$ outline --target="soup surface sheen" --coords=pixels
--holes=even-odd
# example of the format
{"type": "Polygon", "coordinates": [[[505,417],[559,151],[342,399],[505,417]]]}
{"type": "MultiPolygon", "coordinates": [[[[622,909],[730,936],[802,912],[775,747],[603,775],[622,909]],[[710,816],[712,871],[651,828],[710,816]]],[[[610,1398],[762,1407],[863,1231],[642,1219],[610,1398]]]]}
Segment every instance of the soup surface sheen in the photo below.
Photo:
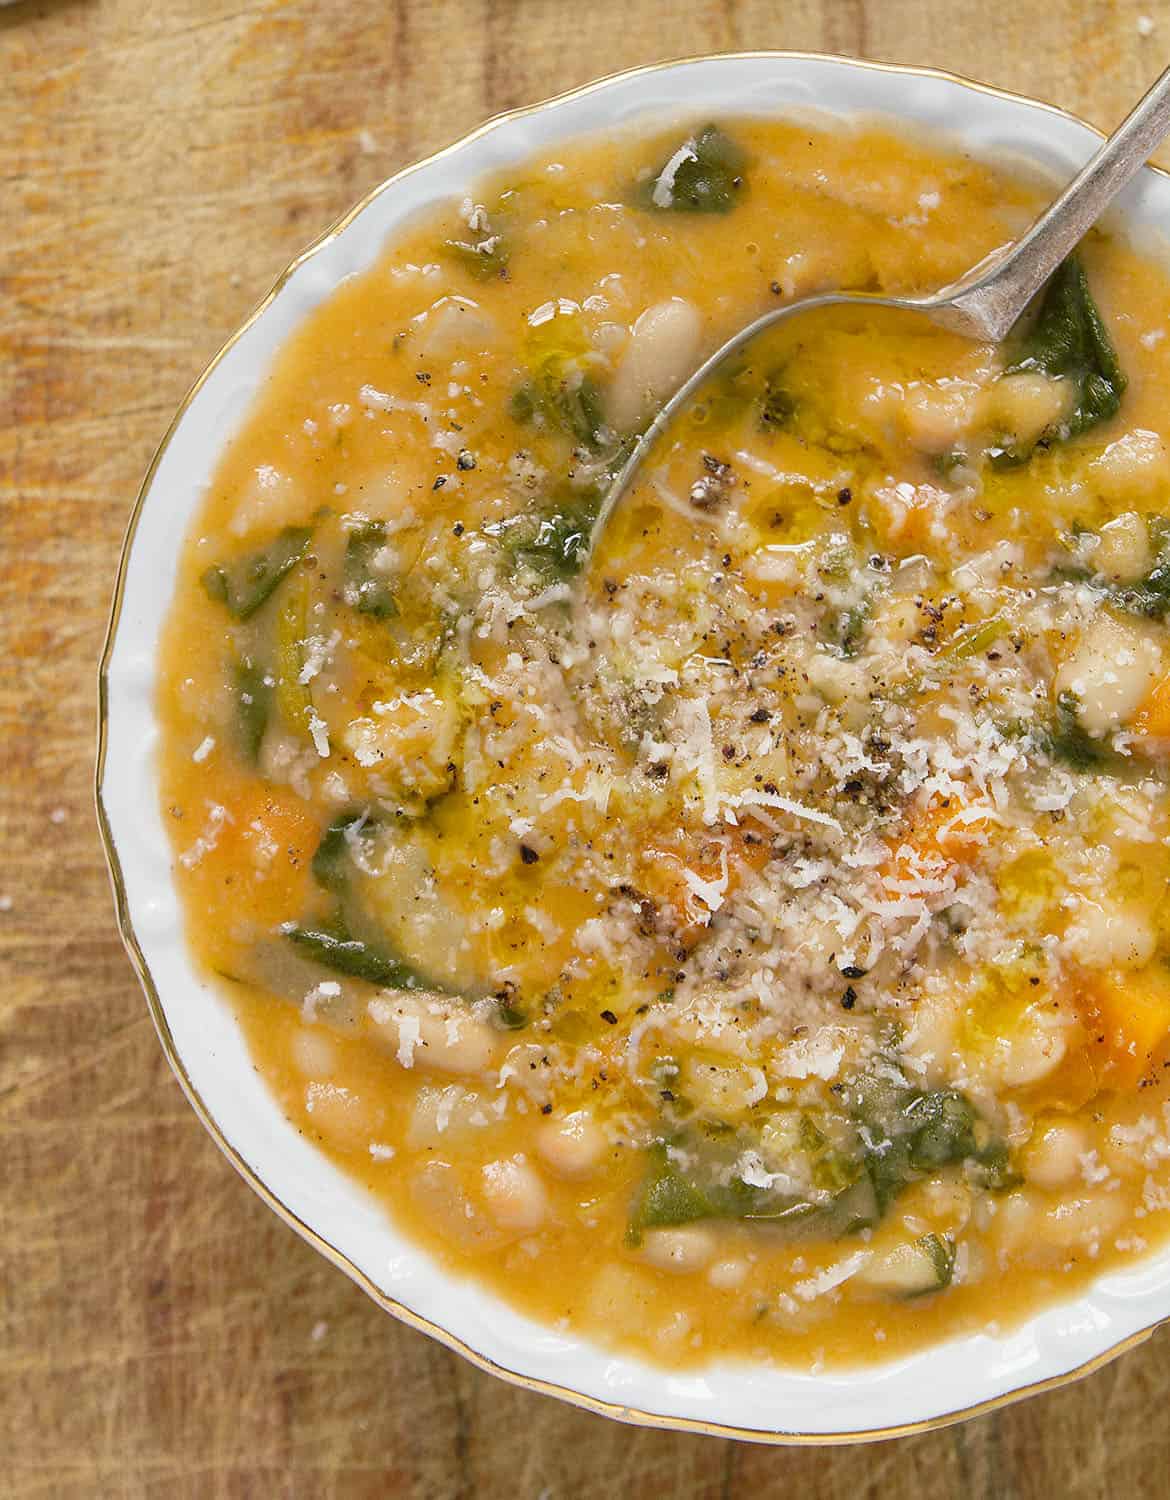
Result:
{"type": "Polygon", "coordinates": [[[888,1356],[967,1329],[1003,1326],[1162,1241],[1170,1221],[1168,814],[1170,810],[1170,482],[1166,406],[1170,284],[1162,270],[1100,234],[1057,274],[1029,323],[1000,350],[873,308],[795,318],[719,375],[653,453],[591,557],[583,542],[605,487],[654,411],[709,350],[767,306],[832,287],[916,293],[951,280],[1018,233],[1037,205],[1029,189],[972,161],[881,132],[736,119],[648,136],[586,141],[488,182],[405,232],[310,318],[278,360],[218,472],[186,546],[161,656],[162,791],[195,953],[235,1007],[259,1068],[292,1123],[359,1180],[435,1255],[546,1322],[677,1365],[729,1354],[814,1368],[888,1356]]]}

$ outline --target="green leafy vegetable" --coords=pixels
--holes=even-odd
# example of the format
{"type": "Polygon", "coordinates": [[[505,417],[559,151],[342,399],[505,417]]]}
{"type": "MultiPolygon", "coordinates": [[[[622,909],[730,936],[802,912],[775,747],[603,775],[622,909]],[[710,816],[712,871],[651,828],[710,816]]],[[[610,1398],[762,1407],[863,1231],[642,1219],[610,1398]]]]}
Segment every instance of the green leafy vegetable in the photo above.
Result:
{"type": "Polygon", "coordinates": [[[235,618],[242,621],[250,618],[264,605],[306,552],[311,535],[311,527],[286,527],[268,547],[232,564],[214,565],[203,574],[202,583],[210,598],[224,604],[235,618]]]}
{"type": "Polygon", "coordinates": [[[504,1030],[514,1030],[523,1029],[528,1023],[529,1018],[525,1012],[510,1001],[505,999],[498,999],[496,1016],[497,1024],[504,1030]]]}
{"type": "Polygon", "coordinates": [[[1170,611],[1170,521],[1163,517],[1147,517],[1146,527],[1151,548],[1155,558],[1154,564],[1144,577],[1133,583],[1113,588],[1110,592],[1115,603],[1133,613],[1150,618],[1164,619],[1170,611]]]}
{"type": "Polygon", "coordinates": [[[377,555],[387,544],[387,527],[385,521],[367,521],[350,532],[346,543],[344,596],[347,603],[358,612],[379,619],[390,619],[398,614],[397,604],[389,582],[376,566],[377,555]]]}
{"type": "MultiPolygon", "coordinates": [[[[941,1289],[950,1284],[953,1274],[955,1255],[954,1244],[950,1239],[933,1233],[929,1233],[920,1237],[914,1244],[930,1263],[934,1273],[934,1286],[923,1287],[923,1291],[941,1289]]],[[[915,1292],[909,1295],[919,1295],[915,1292]]]]}
{"type": "Polygon", "coordinates": [[[816,1214],[828,1233],[845,1234],[875,1224],[907,1185],[960,1162],[977,1186],[998,1190],[1018,1180],[1011,1171],[1006,1146],[995,1137],[967,1098],[954,1090],[921,1090],[911,1086],[894,1063],[887,1061],[879,1071],[860,1075],[841,1091],[846,1113],[803,1110],[779,1112],[765,1120],[757,1138],[723,1125],[689,1123],[649,1149],[646,1171],[631,1208],[629,1239],[636,1244],[645,1229],[675,1225],[709,1217],[792,1223],[816,1214]],[[754,1155],[753,1172],[744,1163],[754,1155]]]}
{"type": "Polygon", "coordinates": [[[919,1090],[910,1086],[892,1065],[882,1074],[861,1075],[846,1091],[846,1101],[857,1123],[863,1127],[864,1165],[874,1191],[875,1214],[880,1217],[908,1184],[956,1162],[971,1163],[974,1173],[986,1166],[984,1180],[989,1187],[994,1179],[1006,1178],[1004,1149],[964,1095],[952,1090],[919,1090]]]}
{"type": "Polygon", "coordinates": [[[855,656],[861,645],[873,608],[872,598],[866,598],[852,608],[842,611],[836,622],[836,633],[837,643],[844,657],[851,658],[855,656]]]}
{"type": "Polygon", "coordinates": [[[347,886],[352,866],[354,842],[358,839],[367,839],[373,836],[378,826],[367,811],[342,815],[325,830],[312,860],[311,868],[314,879],[327,890],[339,893],[347,886]]]}
{"type": "Polygon", "coordinates": [[[499,234],[491,234],[477,240],[446,239],[442,247],[446,255],[469,271],[476,279],[485,281],[505,275],[510,258],[510,248],[506,240],[499,234]]]}
{"type": "Polygon", "coordinates": [[[982,621],[975,622],[956,632],[940,654],[944,659],[952,661],[964,660],[983,653],[1005,634],[1009,626],[1002,616],[997,614],[982,621]]]}
{"type": "Polygon", "coordinates": [[[591,531],[606,491],[605,483],[576,488],[566,483],[559,487],[552,502],[540,510],[513,518],[495,529],[518,563],[529,566],[548,584],[572,580],[580,570],[587,555],[591,531]]]}
{"type": "Polygon", "coordinates": [[[954,1242],[948,1237],[929,1233],[896,1247],[862,1270],[858,1279],[861,1284],[904,1299],[914,1298],[944,1289],[952,1280],[955,1256],[954,1242]]]}
{"type": "Polygon", "coordinates": [[[386,988],[417,990],[435,990],[435,986],[404,960],[383,947],[352,937],[342,922],[338,921],[328,927],[312,928],[289,922],[280,930],[306,957],[332,971],[386,988]]]}
{"type": "Polygon", "coordinates": [[[985,1146],[967,1162],[967,1174],[977,1186],[995,1192],[1005,1191],[1023,1181],[1021,1175],[1012,1167],[1009,1150],[1005,1142],[994,1140],[985,1146]]]}
{"type": "Polygon", "coordinates": [[[714,1216],[717,1210],[711,1195],[669,1158],[667,1145],[659,1144],[651,1148],[648,1171],[639,1190],[637,1202],[631,1218],[631,1227],[638,1231],[650,1227],[672,1226],[714,1216]]]}
{"type": "Polygon", "coordinates": [[[257,762],[270,715],[272,686],[267,673],[246,655],[235,667],[236,726],[240,748],[247,759],[253,764],[257,762]]]}
{"type": "Polygon", "coordinates": [[[950,477],[956,470],[969,463],[969,455],[961,449],[955,448],[937,455],[932,459],[932,466],[937,474],[943,478],[950,477]]]}
{"type": "Polygon", "coordinates": [[[731,1152],[692,1132],[669,1145],[661,1141],[649,1149],[646,1175],[639,1187],[631,1213],[629,1235],[630,1243],[639,1243],[644,1229],[673,1226],[707,1218],[755,1219],[773,1221],[803,1218],[816,1210],[814,1203],[749,1184],[732,1174],[738,1141],[730,1138],[731,1152]]]}
{"type": "Polygon", "coordinates": [[[1055,761],[1079,772],[1098,771],[1107,766],[1111,759],[1108,749],[1102,742],[1090,736],[1081,724],[1077,714],[1078,700],[1071,693],[1062,693],[1058,699],[1053,723],[1051,729],[1036,731],[1034,735],[1040,748],[1055,761]]]}
{"type": "Polygon", "coordinates": [[[744,172],[748,163],[747,152],[715,125],[710,124],[680,146],[648,181],[641,185],[637,195],[639,206],[656,211],[726,214],[731,211],[744,186],[744,172]]]}
{"type": "Polygon", "coordinates": [[[1005,375],[1029,371],[1073,382],[1076,398],[1069,414],[1046,429],[1032,445],[1009,441],[989,452],[993,464],[1010,467],[1028,461],[1034,449],[1076,437],[1118,412],[1127,382],[1104,323],[1094,301],[1082,266],[1076,256],[1069,256],[1055,272],[1043,292],[1037,317],[1021,341],[1016,358],[1006,367],[1005,375]]]}
{"type": "Polygon", "coordinates": [[[775,370],[765,376],[760,404],[760,423],[765,428],[782,428],[788,425],[796,415],[798,407],[797,399],[783,383],[783,371],[775,370]]]}
{"type": "Polygon", "coordinates": [[[605,429],[601,392],[590,376],[562,370],[556,361],[548,361],[533,379],[516,390],[509,403],[510,415],[519,423],[526,424],[540,418],[549,426],[570,436],[576,444],[595,452],[602,446],[605,429]]]}

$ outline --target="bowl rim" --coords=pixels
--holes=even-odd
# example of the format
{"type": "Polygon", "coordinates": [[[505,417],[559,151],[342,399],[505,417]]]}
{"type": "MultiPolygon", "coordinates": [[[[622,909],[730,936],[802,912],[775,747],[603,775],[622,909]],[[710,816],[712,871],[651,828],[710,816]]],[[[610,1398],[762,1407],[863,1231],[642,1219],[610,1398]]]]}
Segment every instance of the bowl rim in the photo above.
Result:
{"type": "MultiPolygon", "coordinates": [[[[166,1060],[202,1126],[243,1180],[284,1223],[350,1279],[383,1310],[467,1359],[473,1366],[516,1386],[634,1426],[741,1440],[772,1446],[828,1446],[887,1440],[933,1432],[1078,1381],[1140,1345],[1170,1320],[1170,1311],[1071,1368],[951,1411],[895,1425],[834,1432],[776,1431],[643,1410],[503,1365],[439,1324],[388,1295],[346,1255],[284,1203],[228,1139],[188,1073],[130,915],[128,892],[103,793],[108,746],[109,670],[117,640],[129,563],[141,516],[161,462],[193,401],[231,350],[264,315],[298,269],[336,239],[383,193],[504,125],[624,82],[704,62],[769,61],[828,63],[855,70],[940,81],[1005,102],[1041,110],[1103,138],[1105,133],[1071,110],[1042,99],[985,83],[949,69],[856,58],[835,53],[800,49],[741,49],[675,57],[619,70],[529,104],[493,114],[478,125],[378,182],[321,232],[284,267],[261,300],[216,351],[187,390],[154,453],[138,491],[125,528],[98,671],[97,735],[93,788],[98,831],[113,892],[117,930],[143,991],[166,1060]]],[[[1147,162],[1145,171],[1170,180],[1170,170],[1147,162]]]]}

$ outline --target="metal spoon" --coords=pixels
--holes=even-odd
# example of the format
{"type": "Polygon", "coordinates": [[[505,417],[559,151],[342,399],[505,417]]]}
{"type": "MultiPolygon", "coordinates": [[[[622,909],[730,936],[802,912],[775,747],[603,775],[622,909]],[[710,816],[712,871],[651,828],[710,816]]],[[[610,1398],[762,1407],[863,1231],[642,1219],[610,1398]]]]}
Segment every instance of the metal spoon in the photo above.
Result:
{"type": "Polygon", "coordinates": [[[901,298],[859,293],[831,293],[805,298],[763,314],[730,338],[703,363],[658,412],[608,490],[590,533],[588,550],[592,550],[656,440],[718,367],[767,329],[798,314],[835,304],[856,304],[921,312],[937,325],[970,338],[1000,343],[1053,273],[1170,131],[1170,71],[1168,67],[1115,132],[1108,138],[1067,187],[1010,249],[973,269],[957,281],[926,297],[901,298]]]}

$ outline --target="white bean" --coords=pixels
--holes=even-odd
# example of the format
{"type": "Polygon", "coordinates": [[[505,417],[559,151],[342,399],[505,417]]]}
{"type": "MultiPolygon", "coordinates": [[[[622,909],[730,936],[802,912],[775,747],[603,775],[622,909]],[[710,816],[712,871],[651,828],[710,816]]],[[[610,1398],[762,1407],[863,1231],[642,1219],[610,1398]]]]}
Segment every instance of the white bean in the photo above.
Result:
{"type": "Polygon", "coordinates": [[[587,1176],[601,1160],[607,1145],[605,1133],[588,1110],[577,1110],[558,1118],[549,1118],[541,1122],[536,1131],[536,1150],[547,1165],[560,1176],[571,1178],[587,1176]]]}
{"type": "Polygon", "coordinates": [[[1025,445],[1034,442],[1049,425],[1060,420],[1070,406],[1071,388],[1067,382],[1053,379],[1035,372],[1020,372],[1003,378],[989,389],[987,415],[990,421],[1002,425],[1019,442],[1025,445]]]}
{"type": "Polygon", "coordinates": [[[508,1236],[465,1189],[458,1173],[450,1163],[432,1159],[410,1181],[410,1193],[416,1206],[432,1227],[457,1248],[466,1252],[489,1252],[508,1243],[508,1236]]]}
{"type": "Polygon", "coordinates": [[[474,1138],[497,1117],[487,1112],[483,1098],[478,1092],[455,1083],[444,1085],[423,1085],[416,1096],[406,1135],[407,1144],[413,1147],[444,1147],[454,1149],[474,1138]]]}
{"type": "Polygon", "coordinates": [[[341,1148],[350,1148],[368,1141],[379,1123],[380,1114],[370,1109],[360,1095],[346,1087],[323,1081],[313,1081],[307,1085],[305,1100],[305,1111],[311,1118],[313,1126],[327,1142],[341,1148]]]}
{"type": "Polygon", "coordinates": [[[380,997],[370,1002],[368,1009],[369,1024],[376,1036],[390,1047],[404,1068],[419,1065],[454,1074],[472,1074],[482,1072],[492,1065],[499,1051],[500,1041],[493,1029],[470,1014],[463,1008],[440,997],[424,997],[404,994],[392,998],[380,997]]]}
{"type": "Polygon", "coordinates": [[[1067,955],[1089,968],[1142,968],[1152,960],[1157,940],[1155,930],[1148,916],[1138,908],[1117,906],[1106,901],[1095,901],[1082,897],[1065,934],[1064,949],[1067,955]]]}
{"type": "Polygon", "coordinates": [[[930,1228],[955,1234],[965,1226],[970,1217],[972,1205],[972,1195],[968,1186],[962,1182],[946,1178],[926,1179],[920,1186],[917,1204],[919,1211],[929,1222],[930,1228]]]}
{"type": "Polygon", "coordinates": [[[611,388],[607,415],[612,425],[622,432],[636,428],[648,413],[661,404],[678,388],[697,365],[702,333],[702,318],[694,305],[680,298],[673,298],[648,307],[636,321],[611,388]]]}
{"type": "Polygon", "coordinates": [[[488,1209],[501,1228],[516,1234],[529,1234],[540,1228],[548,1213],[548,1196],[543,1182],[524,1154],[510,1158],[488,1163],[482,1168],[482,1191],[488,1209]]]}
{"type": "Polygon", "coordinates": [[[941,453],[953,447],[957,440],[972,422],[977,388],[969,383],[953,381],[943,385],[920,382],[910,384],[905,393],[902,409],[902,420],[909,440],[920,450],[930,453],[941,453]]]}
{"type": "Polygon", "coordinates": [[[913,1056],[936,1068],[956,1052],[956,1038],[962,1015],[962,1008],[957,994],[924,995],[919,998],[904,1040],[905,1049],[913,1056]]]}
{"type": "Polygon", "coordinates": [[[1097,1246],[1102,1237],[1118,1232],[1129,1210],[1121,1194],[1098,1192],[1062,1202],[1047,1210],[1032,1242],[1030,1258],[1042,1262],[1056,1251],[1097,1246]]]}
{"type": "Polygon", "coordinates": [[[1070,1022],[1059,1012],[1033,1007],[1026,1014],[1019,1028],[998,1040],[992,1068],[1000,1083],[1007,1087],[1022,1087],[1036,1082],[1050,1073],[1062,1060],[1067,1049],[1066,1031],[1070,1022]]]}
{"type": "Polygon", "coordinates": [[[992,1233],[1001,1255],[1012,1256],[1036,1235],[1040,1224],[1042,1211],[1039,1200],[1035,1194],[1017,1190],[998,1200],[992,1226],[992,1233]]]}
{"type": "Polygon", "coordinates": [[[1146,1170],[1149,1164],[1147,1158],[1152,1138],[1156,1138],[1158,1131],[1152,1120],[1147,1117],[1136,1126],[1117,1122],[1112,1125],[1103,1143],[1102,1154],[1105,1162],[1116,1175],[1125,1177],[1146,1170]]]}
{"type": "Polygon", "coordinates": [[[1153,559],[1145,518],[1131,511],[1117,517],[1102,528],[1099,544],[1091,558],[1093,564],[1103,576],[1117,583],[1127,583],[1135,581],[1149,572],[1153,559]]]}
{"type": "Polygon", "coordinates": [[[1023,1154],[1024,1174],[1028,1180],[1045,1189],[1056,1189],[1076,1180],[1080,1171],[1080,1159],[1090,1150],[1087,1130],[1080,1121],[1068,1119],[1042,1123],[1035,1130],[1023,1154]]]}
{"type": "Polygon", "coordinates": [[[1135,429],[1108,445],[1090,466],[1089,473],[1095,488],[1105,499],[1115,502],[1143,500],[1162,495],[1170,485],[1170,457],[1162,440],[1156,433],[1143,429],[1135,429]]]}
{"type": "Polygon", "coordinates": [[[750,1268],[748,1262],[742,1259],[724,1259],[710,1266],[706,1277],[710,1284],[720,1290],[733,1290],[741,1286],[746,1279],[750,1268]]]}
{"type": "Polygon", "coordinates": [[[644,1260],[659,1269],[685,1274],[689,1274],[703,1269],[711,1263],[716,1251],[716,1238],[710,1229],[700,1225],[684,1225],[676,1227],[651,1230],[645,1234],[641,1254],[644,1260]]]}
{"type": "Polygon", "coordinates": [[[1161,652],[1155,641],[1138,627],[1104,613],[1084,630],[1075,652],[1057,671],[1054,685],[1057,694],[1070,694],[1076,699],[1078,718],[1090,733],[1101,735],[1126,722],[1138,708],[1161,673],[1161,652]]]}
{"type": "Polygon", "coordinates": [[[294,1063],[301,1074],[307,1078],[326,1079],[332,1074],[337,1064],[337,1048],[332,1038],[315,1029],[301,1028],[294,1035],[291,1050],[294,1063]]]}
{"type": "Polygon", "coordinates": [[[491,345],[496,335],[495,323],[474,300],[461,296],[444,296],[414,320],[414,347],[419,353],[439,358],[485,349],[491,345]]]}

